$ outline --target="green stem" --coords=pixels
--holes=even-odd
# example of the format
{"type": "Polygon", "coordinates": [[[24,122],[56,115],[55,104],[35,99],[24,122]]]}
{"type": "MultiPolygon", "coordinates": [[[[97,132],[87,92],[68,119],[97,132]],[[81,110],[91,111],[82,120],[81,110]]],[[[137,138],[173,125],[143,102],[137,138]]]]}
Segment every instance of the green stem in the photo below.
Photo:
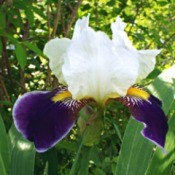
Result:
{"type": "Polygon", "coordinates": [[[93,147],[83,146],[82,142],[83,144],[82,140],[78,150],[74,163],[69,174],[70,175],[88,175],[89,166],[90,154],[91,156],[91,151],[93,147]]]}
{"type": "Polygon", "coordinates": [[[90,154],[93,147],[91,146],[92,147],[87,146],[83,146],[83,138],[85,137],[83,137],[87,132],[87,130],[85,130],[83,134],[80,142],[80,146],[79,147],[76,155],[75,160],[70,171],[69,175],[82,175],[82,171],[84,175],[88,175],[89,164],[90,154]]]}
{"type": "Polygon", "coordinates": [[[85,175],[88,175],[89,173],[89,162],[91,155],[91,150],[94,148],[92,147],[83,146],[81,154],[79,161],[79,165],[78,170],[76,174],[77,175],[83,175],[81,174],[85,175]]]}
{"type": "Polygon", "coordinates": [[[101,119],[104,114],[104,112],[103,108],[99,107],[98,108],[95,119],[94,118],[95,126],[93,122],[89,127],[86,127],[82,135],[82,138],[80,142],[80,147],[79,145],[78,151],[76,155],[75,160],[70,171],[69,175],[79,175],[83,174],[81,173],[82,171],[84,175],[88,174],[89,164],[90,154],[92,147],[93,144],[88,145],[89,143],[90,142],[95,140],[92,139],[97,139],[96,137],[99,137],[100,137],[102,124],[100,123],[101,119]],[[90,135],[93,133],[95,134],[95,138],[94,136],[90,135]],[[89,146],[83,146],[83,144],[84,144],[89,146]],[[98,135],[96,136],[96,134],[99,134],[99,136],[98,135]],[[97,133],[94,133],[95,131],[97,133]],[[85,138],[86,140],[86,141],[84,140],[85,138]]]}

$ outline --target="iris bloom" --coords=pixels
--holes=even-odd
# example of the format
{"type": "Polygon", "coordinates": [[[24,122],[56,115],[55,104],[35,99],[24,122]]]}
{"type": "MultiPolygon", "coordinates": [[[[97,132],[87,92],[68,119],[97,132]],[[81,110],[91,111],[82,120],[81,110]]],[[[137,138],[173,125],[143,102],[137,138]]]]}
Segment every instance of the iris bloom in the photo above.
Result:
{"type": "Polygon", "coordinates": [[[24,137],[31,141],[33,141],[38,152],[44,152],[53,146],[67,135],[74,125],[77,118],[77,114],[86,104],[94,102],[102,108],[112,100],[118,100],[128,107],[134,119],[144,124],[144,128],[141,133],[146,138],[150,140],[163,149],[164,147],[167,130],[167,124],[165,115],[161,107],[161,102],[155,97],[143,90],[132,85],[146,77],[154,69],[156,56],[161,51],[157,50],[137,50],[133,47],[124,30],[126,25],[118,16],[115,22],[111,24],[112,34],[112,41],[103,31],[94,31],[89,25],[89,16],[79,19],[76,23],[72,39],[64,38],[56,38],[51,40],[45,45],[44,52],[49,58],[51,70],[63,85],[52,91],[39,91],[29,92],[20,97],[16,102],[13,109],[13,116],[15,125],[18,131],[22,133],[24,137]]]}

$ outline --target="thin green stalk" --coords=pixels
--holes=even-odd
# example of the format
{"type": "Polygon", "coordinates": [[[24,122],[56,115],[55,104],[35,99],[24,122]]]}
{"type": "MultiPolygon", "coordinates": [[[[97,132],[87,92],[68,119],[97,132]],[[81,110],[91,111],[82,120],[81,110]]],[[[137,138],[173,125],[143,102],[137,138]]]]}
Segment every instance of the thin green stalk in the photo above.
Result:
{"type": "Polygon", "coordinates": [[[100,137],[103,124],[102,125],[101,119],[103,115],[103,108],[101,108],[99,107],[95,116],[95,119],[90,122],[92,122],[89,126],[85,127],[85,130],[83,131],[82,138],[80,142],[80,147],[79,145],[78,151],[76,155],[75,160],[71,169],[69,175],[78,175],[83,173],[85,175],[88,173],[89,161],[90,157],[90,153],[93,145],[97,143],[97,139],[100,137]],[[82,146],[85,145],[87,146],[82,146]],[[82,168],[83,166],[83,170],[82,168]]]}
{"type": "Polygon", "coordinates": [[[83,139],[82,137],[79,148],[78,147],[78,151],[76,155],[75,160],[72,167],[70,172],[69,175],[75,175],[77,170],[78,164],[79,160],[78,162],[80,156],[81,150],[83,146],[83,139]]]}

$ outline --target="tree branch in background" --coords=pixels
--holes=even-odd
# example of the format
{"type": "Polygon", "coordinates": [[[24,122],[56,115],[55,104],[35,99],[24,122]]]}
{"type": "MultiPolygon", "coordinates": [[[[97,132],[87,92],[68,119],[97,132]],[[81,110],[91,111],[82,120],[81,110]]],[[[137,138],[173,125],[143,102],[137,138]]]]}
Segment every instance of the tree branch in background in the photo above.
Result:
{"type": "MultiPolygon", "coordinates": [[[[51,15],[50,10],[51,7],[48,3],[47,6],[47,19],[48,23],[47,21],[48,31],[48,40],[52,39],[51,38],[51,27],[50,23],[51,19],[51,15]]],[[[52,79],[51,75],[51,71],[49,66],[47,63],[47,73],[45,81],[45,88],[50,86],[52,83],[51,77],[52,79]]]]}
{"type": "Polygon", "coordinates": [[[25,84],[25,74],[23,69],[19,68],[19,72],[20,82],[19,83],[21,88],[21,92],[24,93],[27,91],[25,84]]]}
{"type": "Polygon", "coordinates": [[[128,36],[129,36],[135,23],[136,18],[140,15],[139,14],[141,11],[143,7],[142,3],[143,4],[142,2],[139,2],[139,4],[137,4],[136,13],[134,17],[134,21],[130,27],[128,31],[128,36]]]}
{"type": "Polygon", "coordinates": [[[10,81],[13,88],[13,85],[11,73],[10,64],[8,59],[7,48],[6,50],[7,43],[7,39],[3,37],[2,38],[2,60],[3,58],[5,65],[6,63],[6,66],[8,74],[8,78],[10,81]]]}
{"type": "MultiPolygon", "coordinates": [[[[20,85],[22,88],[21,87],[21,92],[24,93],[27,91],[25,84],[26,80],[25,79],[25,75],[24,70],[20,68],[19,71],[20,81],[20,85]]],[[[28,21],[24,24],[24,28],[22,32],[23,32],[22,41],[26,41],[28,37],[29,33],[30,25],[28,21]]]]}
{"type": "Polygon", "coordinates": [[[49,66],[49,64],[47,64],[47,73],[45,83],[45,88],[51,86],[52,85],[52,81],[51,70],[49,66]]]}
{"type": "Polygon", "coordinates": [[[62,29],[62,33],[65,34],[66,32],[65,19],[64,13],[61,13],[61,23],[62,29]]]}
{"type": "Polygon", "coordinates": [[[98,2],[95,1],[95,5],[94,3],[95,9],[95,19],[96,27],[99,27],[99,23],[98,14],[99,16],[98,11],[98,2]]]}
{"type": "MultiPolygon", "coordinates": [[[[0,55],[0,73],[2,76],[2,78],[5,74],[5,67],[4,58],[3,60],[2,55],[0,55]]],[[[1,36],[0,39],[0,41],[2,44],[1,40],[1,36]]]]}
{"type": "Polygon", "coordinates": [[[1,96],[0,96],[0,100],[5,100],[10,102],[10,100],[11,102],[10,97],[6,88],[5,84],[1,75],[0,76],[0,88],[1,86],[0,91],[1,89],[0,95],[3,95],[1,96]]]}
{"type": "MultiPolygon", "coordinates": [[[[175,37],[175,32],[173,33],[163,42],[161,46],[158,47],[158,49],[161,49],[165,47],[167,43],[175,37]]],[[[145,48],[145,49],[149,49],[151,45],[153,42],[152,40],[145,48]]]]}
{"type": "MultiPolygon", "coordinates": [[[[6,66],[7,70],[7,74],[10,85],[12,87],[14,87],[14,85],[11,72],[10,63],[8,57],[7,50],[6,45],[7,47],[7,39],[4,37],[2,37],[2,58],[4,61],[5,65],[4,69],[6,66]]],[[[12,92],[13,91],[15,96],[17,96],[17,94],[16,94],[14,89],[12,88],[12,92]]]]}
{"type": "Polygon", "coordinates": [[[165,40],[160,48],[160,49],[165,47],[165,46],[169,41],[175,37],[175,32],[173,33],[165,40]]]}
{"type": "Polygon", "coordinates": [[[4,5],[2,4],[6,1],[4,0],[0,0],[0,5],[4,5]]]}
{"type": "Polygon", "coordinates": [[[145,50],[150,48],[153,42],[152,40],[149,44],[146,44],[148,45],[144,48],[145,50]]]}
{"type": "Polygon", "coordinates": [[[61,6],[62,0],[58,0],[57,4],[56,8],[57,6],[56,14],[55,12],[54,18],[54,22],[53,31],[51,37],[54,38],[55,37],[58,26],[58,24],[60,16],[61,6]]]}
{"type": "MultiPolygon", "coordinates": [[[[58,0],[56,7],[56,12],[54,16],[54,21],[52,35],[51,33],[51,29],[50,22],[51,18],[50,7],[51,6],[47,5],[47,9],[48,25],[48,37],[49,41],[50,39],[55,37],[57,31],[59,19],[60,17],[60,13],[62,0],[58,0]]],[[[53,82],[55,82],[56,80],[56,84],[57,85],[53,85],[52,80],[51,71],[49,65],[47,65],[47,74],[45,82],[45,87],[52,86],[52,87],[55,86],[54,87],[58,85],[58,82],[56,78],[57,77],[53,77],[53,82]]]]}
{"type": "Polygon", "coordinates": [[[69,20],[65,30],[64,36],[67,37],[72,26],[76,16],[77,12],[83,1],[84,0],[79,0],[76,5],[72,10],[72,13],[69,20]]]}
{"type": "Polygon", "coordinates": [[[51,37],[51,27],[50,23],[51,19],[51,13],[50,15],[49,5],[47,5],[47,20],[48,34],[48,38],[50,41],[51,37]]]}
{"type": "MultiPolygon", "coordinates": [[[[61,16],[61,22],[63,18],[64,20],[65,18],[65,14],[61,15],[61,10],[62,0],[58,0],[56,6],[56,12],[54,16],[54,21],[52,33],[50,33],[51,29],[50,22],[51,18],[50,7],[51,9],[52,10],[51,6],[48,5],[47,7],[48,23],[48,31],[49,29],[48,36],[49,40],[55,37],[57,33],[58,25],[61,16]]],[[[79,0],[74,8],[73,8],[69,6],[69,9],[70,7],[72,14],[71,12],[70,18],[66,27],[63,24],[63,33],[65,37],[68,35],[71,28],[75,19],[77,12],[83,1],[84,0],[79,0]]],[[[51,71],[48,65],[47,68],[47,74],[46,78],[45,87],[52,86],[50,87],[54,88],[58,86],[58,81],[56,77],[54,75],[52,80],[51,71]]]]}

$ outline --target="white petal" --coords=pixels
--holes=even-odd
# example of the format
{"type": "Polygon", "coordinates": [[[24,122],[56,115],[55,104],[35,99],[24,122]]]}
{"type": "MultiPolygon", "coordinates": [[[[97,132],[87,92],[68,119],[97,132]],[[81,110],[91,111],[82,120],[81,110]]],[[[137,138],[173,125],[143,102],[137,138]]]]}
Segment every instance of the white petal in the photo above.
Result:
{"type": "Polygon", "coordinates": [[[108,38],[106,34],[102,32],[96,32],[89,28],[85,29],[87,30],[83,30],[81,36],[73,40],[68,50],[67,56],[65,60],[65,64],[63,66],[63,74],[68,85],[69,90],[72,94],[74,99],[80,99],[86,97],[93,97],[96,101],[100,102],[114,94],[117,95],[125,95],[129,87],[135,83],[138,73],[138,61],[136,57],[125,48],[120,48],[117,50],[113,45],[112,41],[108,38]]]}
{"type": "Polygon", "coordinates": [[[138,50],[139,58],[138,56],[139,62],[139,72],[138,76],[137,81],[141,80],[147,77],[153,70],[155,66],[156,62],[156,61],[155,57],[159,54],[161,50],[140,50],[139,52],[138,50]]]}
{"type": "Polygon", "coordinates": [[[120,17],[117,17],[116,20],[117,21],[111,24],[112,33],[113,35],[112,34],[113,41],[116,47],[120,46],[123,47],[127,48],[132,50],[133,49],[135,50],[125,31],[124,30],[125,26],[126,28],[126,23],[124,23],[120,17]]]}
{"type": "Polygon", "coordinates": [[[89,22],[89,16],[91,15],[86,16],[88,17],[84,17],[81,19],[77,20],[76,24],[75,25],[74,33],[73,34],[73,38],[75,38],[79,36],[80,36],[80,35],[83,30],[88,28],[89,22]]]}
{"type": "Polygon", "coordinates": [[[69,46],[71,42],[72,41],[66,38],[64,38],[58,39],[60,38],[56,38],[51,40],[47,43],[46,44],[44,48],[44,53],[49,59],[49,65],[52,71],[59,80],[59,82],[65,84],[64,79],[62,73],[62,66],[64,62],[64,56],[66,52],[66,51],[69,46]]]}
{"type": "Polygon", "coordinates": [[[121,47],[128,49],[131,52],[136,55],[138,55],[137,57],[140,65],[139,66],[139,72],[137,80],[138,81],[147,77],[150,72],[154,69],[156,61],[155,59],[156,55],[160,53],[160,51],[158,50],[141,50],[139,51],[134,48],[131,41],[129,39],[124,29],[126,25],[121,19],[122,18],[117,17],[115,22],[111,24],[111,27],[113,35],[113,42],[116,48],[121,47]]]}

